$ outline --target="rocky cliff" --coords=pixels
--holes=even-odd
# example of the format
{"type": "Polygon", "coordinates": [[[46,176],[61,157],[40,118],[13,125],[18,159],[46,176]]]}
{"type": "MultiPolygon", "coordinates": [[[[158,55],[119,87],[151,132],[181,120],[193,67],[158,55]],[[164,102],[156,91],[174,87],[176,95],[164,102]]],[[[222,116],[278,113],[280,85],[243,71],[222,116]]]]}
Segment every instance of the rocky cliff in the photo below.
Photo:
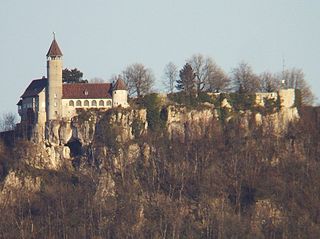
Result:
{"type": "MultiPolygon", "coordinates": [[[[125,109],[113,109],[106,112],[92,111],[83,111],[69,121],[53,121],[46,125],[45,141],[40,137],[16,151],[15,155],[23,163],[23,167],[19,166],[12,167],[1,182],[0,204],[14,203],[20,192],[27,195],[41,193],[49,180],[45,175],[52,174],[65,178],[73,183],[82,177],[90,179],[93,201],[98,204],[118,197],[123,192],[118,191],[128,183],[130,188],[139,188],[138,196],[150,197],[150,195],[142,190],[145,184],[153,187],[157,194],[162,190],[169,195],[169,201],[176,197],[181,199],[184,190],[197,190],[187,178],[191,175],[201,172],[205,170],[205,161],[210,157],[226,157],[219,153],[220,148],[227,147],[232,138],[224,140],[220,146],[217,137],[222,137],[228,125],[238,121],[237,127],[249,132],[251,127],[260,127],[265,131],[271,132],[278,137],[285,133],[289,123],[297,121],[300,116],[294,102],[284,103],[272,107],[266,110],[256,107],[250,110],[237,109],[231,99],[225,98],[220,100],[220,104],[202,103],[195,108],[176,104],[170,104],[165,100],[151,111],[150,106],[125,109]],[[219,150],[200,156],[205,150],[205,145],[217,142],[217,146],[212,145],[207,149],[217,147],[219,150]],[[182,161],[176,165],[170,158],[190,157],[191,161],[186,163],[182,161]],[[160,121],[155,117],[155,113],[161,115],[161,128],[156,129],[148,127],[160,121]],[[170,174],[174,174],[179,183],[175,184],[171,181],[170,174]],[[187,145],[184,151],[179,151],[183,145],[187,145]],[[189,167],[188,176],[183,170],[189,167]],[[133,177],[134,181],[128,181],[127,177],[133,177]],[[168,185],[159,183],[167,181],[168,185]],[[198,158],[204,157],[198,163],[198,158]],[[184,173],[178,177],[180,171],[184,173]]],[[[279,221],[282,216],[282,211],[268,198],[257,200],[253,221],[258,225],[267,217],[274,217],[274,224],[280,225],[279,221]]],[[[225,201],[228,195],[222,200],[222,195],[233,192],[227,190],[212,198],[212,205],[232,211],[232,205],[226,206],[225,201]]],[[[145,213],[147,206],[138,206],[138,218],[136,226],[140,227],[148,217],[145,213]]],[[[282,157],[278,155],[268,155],[260,161],[264,163],[272,159],[282,157]]],[[[190,212],[193,208],[183,208],[180,216],[190,212]]],[[[235,183],[235,188],[242,190],[248,190],[240,187],[235,183]]],[[[147,198],[139,198],[143,203],[147,198]]],[[[246,146],[238,145],[241,150],[246,146]]]]}
{"type": "MultiPolygon", "coordinates": [[[[148,109],[143,108],[141,109],[114,109],[107,112],[91,111],[80,111],[77,116],[68,121],[51,121],[45,128],[45,137],[39,137],[33,140],[37,143],[36,150],[37,154],[36,158],[29,162],[30,166],[52,169],[58,169],[66,166],[66,161],[70,163],[76,156],[85,152],[87,153],[91,150],[90,154],[94,154],[93,150],[105,154],[113,146],[117,144],[128,145],[129,155],[138,154],[136,141],[148,132],[148,124],[154,124],[148,116],[148,109]],[[103,150],[100,148],[103,140],[103,150]],[[38,165],[34,163],[38,161],[38,165]]],[[[228,122],[235,120],[239,120],[242,128],[248,128],[250,124],[260,125],[266,130],[280,134],[284,132],[289,123],[299,119],[298,109],[294,104],[294,100],[287,100],[289,96],[285,95],[281,100],[278,107],[274,106],[269,111],[252,109],[254,110],[240,110],[233,106],[230,99],[221,97],[219,106],[208,103],[204,103],[196,108],[192,108],[181,105],[173,104],[167,104],[164,99],[158,113],[166,112],[164,122],[163,133],[167,134],[170,139],[177,139],[182,142],[189,139],[200,139],[207,136],[209,129],[218,124],[228,124],[228,122]]]]}

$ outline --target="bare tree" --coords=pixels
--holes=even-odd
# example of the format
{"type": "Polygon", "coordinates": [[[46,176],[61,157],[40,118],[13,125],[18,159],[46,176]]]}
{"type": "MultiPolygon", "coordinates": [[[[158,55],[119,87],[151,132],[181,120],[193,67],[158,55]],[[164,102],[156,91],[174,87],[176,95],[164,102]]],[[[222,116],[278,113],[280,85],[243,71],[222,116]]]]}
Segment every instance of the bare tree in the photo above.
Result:
{"type": "Polygon", "coordinates": [[[195,74],[195,81],[197,92],[197,93],[201,92],[204,88],[208,79],[210,70],[210,66],[212,62],[209,62],[208,58],[206,59],[203,55],[199,54],[195,55],[194,55],[189,59],[186,61],[189,63],[193,70],[195,74]]]}
{"type": "Polygon", "coordinates": [[[289,88],[299,89],[301,92],[302,104],[305,105],[312,105],[315,99],[315,97],[309,85],[305,79],[305,77],[304,73],[302,69],[292,68],[293,69],[286,70],[280,75],[284,83],[284,87],[289,88]]]}
{"type": "Polygon", "coordinates": [[[212,58],[208,57],[204,57],[204,56],[200,54],[196,54],[191,57],[187,62],[191,65],[195,73],[196,77],[196,81],[197,93],[198,93],[206,89],[210,91],[214,91],[218,92],[222,90],[226,90],[230,84],[230,80],[223,70],[216,64],[212,58]]]}
{"type": "Polygon", "coordinates": [[[139,97],[150,92],[154,82],[154,78],[153,74],[151,70],[146,68],[143,64],[136,63],[127,67],[123,72],[123,78],[124,80],[127,85],[129,93],[130,96],[135,95],[139,97]]]}
{"type": "Polygon", "coordinates": [[[263,72],[259,77],[260,81],[260,85],[262,93],[263,92],[272,92],[277,91],[280,87],[281,82],[280,81],[278,77],[272,73],[268,72],[263,72]]]}
{"type": "Polygon", "coordinates": [[[0,124],[0,130],[3,131],[7,131],[14,130],[15,128],[17,119],[15,114],[13,113],[4,113],[2,116],[2,118],[0,124]]]}
{"type": "Polygon", "coordinates": [[[179,73],[180,79],[177,80],[177,83],[176,88],[181,91],[183,91],[187,94],[190,95],[193,93],[195,85],[195,80],[196,76],[193,70],[191,65],[188,63],[186,63],[183,68],[179,73]]]}
{"type": "Polygon", "coordinates": [[[241,62],[238,67],[233,69],[232,72],[232,78],[235,89],[237,91],[240,93],[252,93],[256,92],[260,90],[260,86],[259,77],[253,72],[252,67],[248,64],[244,62],[241,62]]]}
{"type": "Polygon", "coordinates": [[[175,64],[171,62],[169,62],[165,67],[164,71],[164,75],[165,81],[164,79],[164,84],[169,93],[173,93],[175,86],[176,85],[174,85],[176,81],[178,76],[178,72],[177,68],[175,64]]]}
{"type": "Polygon", "coordinates": [[[223,69],[216,65],[214,65],[214,67],[211,72],[210,76],[208,79],[208,90],[212,92],[217,92],[226,91],[229,89],[230,83],[230,79],[227,74],[223,71],[223,69]]]}

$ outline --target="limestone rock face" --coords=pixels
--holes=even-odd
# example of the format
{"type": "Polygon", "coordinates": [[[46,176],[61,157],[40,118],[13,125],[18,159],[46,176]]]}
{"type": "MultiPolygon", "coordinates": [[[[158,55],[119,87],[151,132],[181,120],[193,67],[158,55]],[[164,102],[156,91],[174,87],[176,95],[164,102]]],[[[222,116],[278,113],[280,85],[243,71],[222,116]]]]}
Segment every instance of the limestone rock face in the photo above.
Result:
{"type": "Polygon", "coordinates": [[[281,108],[280,111],[275,113],[263,116],[259,113],[255,113],[255,120],[258,125],[262,125],[264,130],[271,130],[272,132],[281,134],[282,133],[287,129],[289,123],[292,122],[296,121],[300,118],[298,110],[296,107],[292,107],[288,108],[281,108]]]}
{"type": "Polygon", "coordinates": [[[186,140],[186,137],[197,138],[204,136],[206,132],[207,127],[209,127],[216,115],[214,108],[205,108],[197,110],[189,110],[185,107],[168,106],[167,111],[168,112],[167,127],[168,133],[170,138],[178,138],[182,140],[186,140]]]}
{"type": "Polygon", "coordinates": [[[52,121],[46,124],[46,130],[45,132],[47,141],[50,142],[51,145],[60,145],[59,138],[59,130],[61,126],[60,121],[52,121]]]}
{"type": "Polygon", "coordinates": [[[258,200],[255,204],[255,208],[253,216],[253,223],[257,228],[257,229],[261,231],[263,227],[264,226],[269,223],[270,224],[278,226],[278,225],[282,223],[285,218],[280,208],[275,205],[277,204],[273,203],[270,199],[267,199],[263,200],[258,200]]]}
{"type": "Polygon", "coordinates": [[[97,120],[96,116],[93,116],[87,120],[83,121],[80,121],[78,117],[73,118],[71,122],[71,126],[72,132],[68,140],[68,141],[71,139],[78,139],[82,144],[86,145],[91,143],[93,139],[95,132],[95,131],[97,120]]]}
{"type": "Polygon", "coordinates": [[[148,126],[147,121],[147,113],[146,109],[140,109],[136,110],[133,110],[119,111],[112,114],[109,121],[110,125],[115,125],[121,129],[119,134],[118,137],[118,141],[123,142],[134,139],[135,135],[134,134],[134,128],[133,130],[135,120],[140,122],[141,126],[141,130],[140,134],[142,134],[146,132],[148,126]]]}
{"type": "Polygon", "coordinates": [[[47,155],[46,159],[48,159],[42,162],[42,165],[46,166],[46,168],[54,170],[58,170],[62,168],[63,166],[68,165],[70,168],[70,162],[65,159],[70,159],[70,150],[68,147],[64,146],[48,146],[50,147],[46,147],[46,151],[47,155]]]}
{"type": "Polygon", "coordinates": [[[109,113],[108,118],[104,119],[105,115],[100,115],[99,113],[91,112],[86,112],[86,116],[78,115],[80,116],[75,117],[70,121],[53,121],[48,125],[46,129],[47,139],[47,144],[54,146],[63,146],[67,144],[70,140],[75,139],[79,140],[83,145],[88,145],[92,143],[96,134],[96,130],[100,130],[100,128],[108,124],[113,127],[116,126],[120,128],[120,134],[117,136],[120,142],[125,142],[134,138],[133,129],[134,124],[134,120],[139,120],[142,126],[141,131],[147,131],[146,109],[132,110],[116,110],[113,112],[109,113]]]}
{"type": "MultiPolygon", "coordinates": [[[[109,112],[98,112],[86,111],[81,113],[76,117],[71,120],[52,121],[46,125],[45,132],[46,140],[41,140],[36,144],[28,145],[26,149],[32,147],[32,150],[25,150],[25,152],[21,152],[21,159],[28,165],[37,169],[42,169],[59,170],[63,168],[73,169],[71,163],[74,158],[74,154],[71,143],[78,142],[78,148],[84,155],[85,160],[94,160],[94,155],[100,154],[101,158],[105,158],[110,157],[109,149],[105,146],[96,148],[97,134],[105,134],[106,138],[111,137],[104,128],[118,128],[114,136],[117,143],[122,145],[147,131],[147,113],[145,109],[135,109],[129,110],[117,109],[109,112]]],[[[136,144],[130,144],[126,150],[122,149],[117,156],[113,155],[116,164],[121,168],[123,164],[133,162],[142,154],[140,146],[136,144]],[[125,162],[128,157],[128,162],[125,162]]],[[[106,143],[102,141],[102,146],[106,143]]]]}
{"type": "Polygon", "coordinates": [[[30,193],[34,193],[40,191],[41,178],[39,177],[32,177],[27,175],[23,176],[19,176],[16,171],[10,171],[4,180],[3,187],[1,191],[0,192],[0,205],[10,205],[15,203],[18,197],[21,197],[21,195],[30,193]]]}
{"type": "Polygon", "coordinates": [[[115,183],[110,173],[104,172],[99,176],[99,180],[96,192],[94,196],[95,200],[99,201],[108,199],[106,198],[108,197],[114,197],[115,195],[115,183]]]}
{"type": "Polygon", "coordinates": [[[134,143],[127,146],[129,147],[126,148],[121,148],[119,149],[117,154],[113,155],[112,156],[112,161],[111,159],[114,168],[118,171],[120,172],[127,166],[125,165],[129,165],[137,161],[140,156],[143,155],[144,149],[144,147],[140,147],[138,144],[134,143]]]}
{"type": "Polygon", "coordinates": [[[222,100],[221,105],[222,108],[226,108],[230,109],[233,107],[231,105],[226,98],[222,100]]]}
{"type": "Polygon", "coordinates": [[[72,137],[73,131],[72,125],[70,121],[66,121],[66,122],[63,121],[60,125],[58,133],[59,133],[59,145],[63,145],[67,144],[71,137],[72,137]]]}
{"type": "MultiPolygon", "coordinates": [[[[93,145],[94,154],[100,153],[108,157],[107,148],[96,147],[97,143],[102,140],[112,140],[119,145],[128,144],[125,151],[119,151],[119,156],[115,160],[115,165],[122,165],[122,157],[130,162],[141,156],[142,147],[134,143],[130,145],[130,141],[134,140],[148,131],[147,109],[127,109],[115,108],[106,112],[88,111],[81,112],[75,117],[68,121],[53,121],[46,125],[46,140],[45,145],[46,157],[37,157],[38,162],[43,165],[52,169],[57,169],[62,167],[64,161],[69,161],[71,152],[70,143],[77,141],[85,151],[93,145]],[[103,135],[102,139],[96,135],[103,135]]],[[[265,129],[280,133],[287,128],[289,122],[299,119],[299,114],[297,109],[294,105],[294,91],[284,90],[277,95],[281,103],[279,111],[271,114],[265,114],[253,112],[248,110],[237,112],[233,109],[231,105],[226,98],[221,102],[220,111],[213,105],[208,103],[201,105],[196,109],[192,109],[179,105],[167,105],[165,108],[167,114],[166,125],[166,129],[170,139],[178,139],[182,142],[189,139],[200,139],[210,132],[209,128],[218,121],[222,119],[221,110],[227,111],[223,119],[226,123],[237,115],[239,117],[242,129],[248,128],[253,118],[258,125],[263,125],[265,129]]],[[[260,103],[266,95],[260,95],[260,103]]],[[[105,142],[100,142],[104,147],[109,144],[105,142]]]]}
{"type": "Polygon", "coordinates": [[[37,169],[55,170],[59,170],[66,167],[71,167],[70,162],[63,157],[64,156],[68,157],[68,149],[66,149],[64,145],[63,147],[59,146],[47,145],[43,143],[36,144],[31,142],[25,142],[18,148],[15,151],[16,158],[18,158],[20,162],[29,166],[30,167],[37,169]]]}

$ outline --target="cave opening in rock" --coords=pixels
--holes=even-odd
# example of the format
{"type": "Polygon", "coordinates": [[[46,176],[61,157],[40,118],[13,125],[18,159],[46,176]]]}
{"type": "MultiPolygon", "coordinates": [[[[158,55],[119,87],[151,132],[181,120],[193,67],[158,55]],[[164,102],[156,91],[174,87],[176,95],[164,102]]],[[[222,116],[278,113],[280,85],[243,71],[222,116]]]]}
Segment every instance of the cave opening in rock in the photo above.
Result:
{"type": "Polygon", "coordinates": [[[76,157],[82,155],[82,145],[79,139],[72,139],[65,145],[68,146],[70,149],[70,156],[72,157],[76,157]]]}

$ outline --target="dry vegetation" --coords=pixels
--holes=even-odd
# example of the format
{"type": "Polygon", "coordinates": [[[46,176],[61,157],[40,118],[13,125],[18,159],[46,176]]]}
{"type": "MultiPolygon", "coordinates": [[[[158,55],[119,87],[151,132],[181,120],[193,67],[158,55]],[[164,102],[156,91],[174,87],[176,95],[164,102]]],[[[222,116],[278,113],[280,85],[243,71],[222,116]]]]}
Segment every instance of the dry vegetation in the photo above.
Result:
{"type": "MultiPolygon", "coordinates": [[[[81,158],[82,168],[75,170],[53,171],[28,168],[20,158],[21,146],[26,150],[26,143],[17,144],[14,148],[6,148],[2,144],[0,150],[0,161],[1,187],[7,174],[11,170],[22,172],[21,177],[26,174],[43,178],[40,191],[33,193],[19,193],[15,203],[1,204],[0,231],[0,238],[267,238],[320,238],[320,144],[320,130],[314,108],[302,109],[302,119],[297,123],[290,125],[288,132],[280,136],[276,136],[269,131],[255,126],[248,130],[242,129],[239,123],[236,119],[226,125],[214,121],[201,140],[186,139],[183,143],[179,139],[171,140],[160,130],[152,131],[136,140],[137,144],[148,144],[152,150],[148,158],[142,156],[133,162],[116,167],[113,156],[102,157],[97,151],[92,154],[84,152],[81,158]],[[114,182],[114,194],[97,199],[95,194],[101,173],[109,175],[114,182]]],[[[101,137],[99,147],[107,145],[111,152],[120,147],[125,149],[128,145],[114,145],[109,141],[104,142],[101,137]]],[[[100,134],[107,130],[102,128],[100,134]]]]}

